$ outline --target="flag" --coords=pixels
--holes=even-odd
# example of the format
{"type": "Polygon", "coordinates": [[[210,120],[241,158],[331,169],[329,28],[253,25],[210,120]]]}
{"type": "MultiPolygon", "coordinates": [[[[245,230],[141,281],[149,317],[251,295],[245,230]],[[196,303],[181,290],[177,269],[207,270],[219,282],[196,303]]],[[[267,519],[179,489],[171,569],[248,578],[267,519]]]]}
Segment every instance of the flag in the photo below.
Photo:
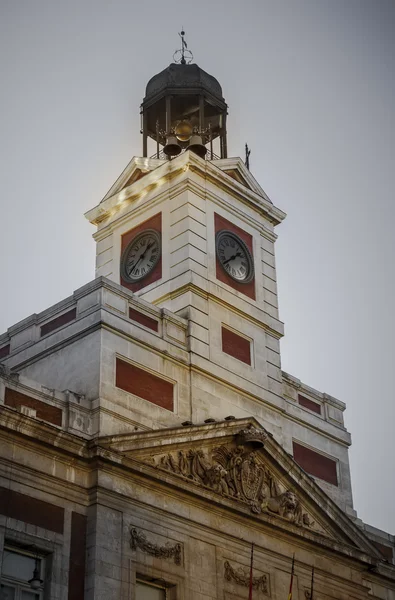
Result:
{"type": "Polygon", "coordinates": [[[292,600],[292,590],[293,584],[294,570],[294,566],[295,554],[293,554],[292,564],[291,573],[290,586],[289,591],[288,600],[292,600]]]}
{"type": "Polygon", "coordinates": [[[249,600],[252,600],[253,579],[253,557],[254,545],[252,542],[251,549],[250,569],[249,594],[249,600]]]}
{"type": "Polygon", "coordinates": [[[314,578],[314,567],[312,567],[312,571],[311,584],[310,596],[310,600],[313,600],[313,594],[314,578]]]}

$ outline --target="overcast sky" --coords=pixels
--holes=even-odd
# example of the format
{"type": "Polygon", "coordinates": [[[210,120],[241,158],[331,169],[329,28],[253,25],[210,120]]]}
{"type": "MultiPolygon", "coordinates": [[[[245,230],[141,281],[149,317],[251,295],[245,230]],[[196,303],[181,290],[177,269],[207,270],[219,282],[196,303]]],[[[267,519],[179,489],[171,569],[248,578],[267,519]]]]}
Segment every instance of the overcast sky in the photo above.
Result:
{"type": "Polygon", "coordinates": [[[215,1],[51,0],[0,0],[0,30],[1,84],[0,107],[1,259],[0,332],[33,312],[40,312],[94,278],[93,228],[82,215],[99,202],[133,155],[141,155],[139,107],[149,78],[172,62],[172,54],[179,46],[178,32],[183,25],[197,64],[220,80],[228,106],[229,155],[243,155],[246,140],[251,147],[251,171],[274,202],[289,215],[278,229],[277,256],[280,312],[287,333],[281,344],[283,368],[307,384],[347,402],[346,424],[353,437],[351,464],[355,506],[362,520],[395,534],[394,382],[394,278],[395,66],[395,3],[391,0],[273,0],[215,1]]]}

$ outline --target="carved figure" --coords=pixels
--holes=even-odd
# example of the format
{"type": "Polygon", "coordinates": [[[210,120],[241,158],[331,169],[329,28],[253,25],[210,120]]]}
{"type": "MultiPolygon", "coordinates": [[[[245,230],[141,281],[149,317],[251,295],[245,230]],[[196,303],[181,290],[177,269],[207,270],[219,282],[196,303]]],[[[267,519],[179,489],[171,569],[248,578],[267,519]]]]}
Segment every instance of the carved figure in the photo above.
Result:
{"type": "Polygon", "coordinates": [[[230,450],[224,446],[222,446],[215,449],[213,453],[213,459],[221,465],[227,472],[226,479],[226,483],[228,487],[229,493],[231,496],[240,497],[239,484],[240,478],[239,471],[243,460],[244,450],[242,446],[238,446],[234,449],[230,450]]]}
{"type": "Polygon", "coordinates": [[[301,507],[299,501],[294,493],[288,490],[283,493],[275,497],[269,498],[264,507],[268,509],[268,510],[281,516],[296,524],[301,525],[303,524],[302,513],[301,507]]]}
{"type": "Polygon", "coordinates": [[[187,458],[184,452],[180,450],[178,453],[179,461],[179,465],[178,465],[181,476],[182,475],[187,478],[189,474],[189,463],[187,458]]]}
{"type": "Polygon", "coordinates": [[[228,472],[219,465],[214,465],[206,471],[204,483],[212,488],[216,492],[225,494],[229,496],[229,489],[225,478],[228,472]]]}
{"type": "Polygon", "coordinates": [[[260,514],[264,510],[280,516],[297,525],[308,527],[313,527],[314,523],[307,514],[303,513],[301,505],[295,493],[287,491],[282,492],[280,486],[267,468],[259,460],[256,452],[246,449],[242,446],[227,447],[223,445],[214,449],[210,455],[199,448],[191,448],[186,452],[179,450],[177,454],[166,454],[160,457],[157,463],[158,467],[193,481],[197,484],[203,485],[222,495],[231,497],[250,506],[251,511],[256,514],[260,514]]]}
{"type": "Polygon", "coordinates": [[[210,469],[211,465],[207,460],[202,450],[198,449],[199,450],[190,449],[188,453],[188,457],[190,460],[190,474],[191,478],[198,482],[202,482],[204,483],[206,472],[210,469]]]}

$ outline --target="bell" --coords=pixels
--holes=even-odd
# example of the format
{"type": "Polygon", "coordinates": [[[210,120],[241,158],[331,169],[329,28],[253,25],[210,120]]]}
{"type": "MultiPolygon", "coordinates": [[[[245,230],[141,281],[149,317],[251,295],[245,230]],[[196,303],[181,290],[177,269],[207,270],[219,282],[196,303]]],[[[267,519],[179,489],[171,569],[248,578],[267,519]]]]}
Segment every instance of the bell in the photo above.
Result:
{"type": "Polygon", "coordinates": [[[206,154],[207,150],[207,149],[203,144],[202,139],[200,135],[194,134],[191,138],[190,143],[186,149],[190,150],[195,153],[202,158],[204,158],[206,154]]]}
{"type": "Polygon", "coordinates": [[[175,129],[175,134],[178,140],[182,142],[186,142],[190,140],[192,133],[192,126],[190,122],[186,120],[183,120],[178,123],[175,129]]]}
{"type": "Polygon", "coordinates": [[[163,149],[163,152],[168,156],[174,156],[178,155],[181,151],[181,147],[178,143],[177,138],[173,135],[171,135],[166,138],[166,144],[163,149]]]}

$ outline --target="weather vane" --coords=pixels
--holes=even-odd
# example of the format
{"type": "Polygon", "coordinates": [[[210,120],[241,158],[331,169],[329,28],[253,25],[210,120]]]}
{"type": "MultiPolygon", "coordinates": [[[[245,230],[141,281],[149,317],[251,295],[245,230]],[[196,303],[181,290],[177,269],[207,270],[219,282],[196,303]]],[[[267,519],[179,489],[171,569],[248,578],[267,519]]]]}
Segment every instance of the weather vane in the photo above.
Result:
{"type": "Polygon", "coordinates": [[[182,64],[188,64],[192,62],[193,56],[192,52],[188,49],[187,44],[184,38],[186,32],[182,29],[183,30],[179,33],[182,43],[182,47],[173,54],[173,58],[174,62],[182,64]]]}

